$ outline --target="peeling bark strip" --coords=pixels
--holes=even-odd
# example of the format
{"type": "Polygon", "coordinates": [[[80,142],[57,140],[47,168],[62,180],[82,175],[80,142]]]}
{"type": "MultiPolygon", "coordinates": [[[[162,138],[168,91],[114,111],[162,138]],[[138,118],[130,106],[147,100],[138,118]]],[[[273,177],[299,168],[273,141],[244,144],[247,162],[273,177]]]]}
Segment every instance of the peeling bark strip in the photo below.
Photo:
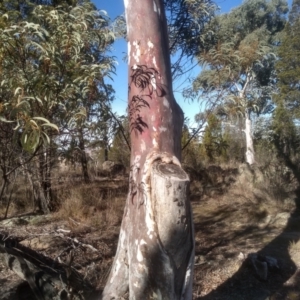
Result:
{"type": "Polygon", "coordinates": [[[144,299],[192,299],[193,262],[194,258],[194,240],[191,207],[188,197],[189,179],[186,173],[182,170],[180,162],[181,154],[181,132],[183,121],[183,113],[174,98],[173,94],[167,31],[163,0],[124,0],[127,23],[128,44],[129,112],[131,135],[131,168],[129,184],[129,192],[126,203],[121,229],[117,251],[107,283],[101,298],[106,300],[127,298],[139,300],[144,299]]]}

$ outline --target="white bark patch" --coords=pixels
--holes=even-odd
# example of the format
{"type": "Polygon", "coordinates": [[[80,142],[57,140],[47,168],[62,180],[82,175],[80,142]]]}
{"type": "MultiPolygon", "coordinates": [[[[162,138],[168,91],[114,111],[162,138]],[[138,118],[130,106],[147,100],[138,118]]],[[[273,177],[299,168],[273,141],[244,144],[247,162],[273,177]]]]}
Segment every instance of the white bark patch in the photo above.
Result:
{"type": "Polygon", "coordinates": [[[136,49],[136,51],[137,52],[133,53],[133,56],[136,62],[139,63],[140,59],[141,52],[140,50],[140,46],[138,41],[134,41],[133,44],[133,45],[136,49]]]}
{"type": "Polygon", "coordinates": [[[121,228],[120,235],[121,246],[124,250],[125,247],[124,242],[125,242],[126,234],[124,230],[122,229],[121,228]]]}
{"type": "MultiPolygon", "coordinates": [[[[194,264],[195,250],[195,243],[193,243],[193,249],[190,255],[189,261],[186,272],[185,277],[184,286],[183,284],[181,299],[184,300],[192,299],[193,291],[193,287],[192,289],[193,283],[194,264]]],[[[194,238],[194,228],[192,225],[192,235],[194,238]]]]}
{"type": "Polygon", "coordinates": [[[117,259],[115,269],[112,277],[111,278],[110,283],[112,283],[115,279],[115,278],[117,275],[120,269],[121,265],[120,261],[118,260],[117,259]]]}
{"type": "Polygon", "coordinates": [[[157,65],[156,58],[154,55],[153,60],[153,64],[156,69],[158,68],[157,65]]]}
{"type": "Polygon", "coordinates": [[[169,102],[168,103],[167,99],[164,98],[163,103],[164,106],[168,108],[170,107],[169,102]]]}
{"type": "Polygon", "coordinates": [[[138,265],[138,269],[140,273],[145,272],[147,275],[149,272],[149,271],[145,264],[143,264],[139,263],[138,265]]]}
{"type": "Polygon", "coordinates": [[[192,279],[193,274],[194,254],[193,252],[190,257],[190,261],[192,261],[192,264],[189,262],[185,276],[185,279],[182,291],[181,299],[192,299],[192,287],[193,277],[192,279]]]}
{"type": "Polygon", "coordinates": [[[155,127],[153,125],[153,131],[157,132],[155,131],[157,131],[155,127]]]}
{"type": "Polygon", "coordinates": [[[156,117],[157,116],[153,115],[151,117],[151,121],[155,121],[156,117]]]}
{"type": "MultiPolygon", "coordinates": [[[[155,225],[154,221],[150,218],[149,213],[146,213],[146,215],[145,222],[148,229],[147,232],[147,234],[151,240],[153,238],[153,234],[152,234],[154,231],[155,225]]],[[[151,204],[149,203],[148,205],[148,202],[150,202],[150,199],[151,198],[147,198],[146,205],[146,209],[149,210],[149,206],[151,206],[151,204]]]]}
{"type": "Polygon", "coordinates": [[[136,282],[135,281],[134,286],[138,288],[139,286],[138,282],[136,282]]]}
{"type": "Polygon", "coordinates": [[[140,245],[139,244],[137,251],[137,260],[140,262],[142,262],[144,258],[142,253],[140,249],[140,245]]]}
{"type": "Polygon", "coordinates": [[[129,4],[129,0],[124,0],[125,13],[125,17],[127,21],[126,24],[128,34],[131,30],[132,26],[130,26],[130,22],[128,22],[128,11],[130,11],[129,5],[127,4],[129,4]]]}
{"type": "Polygon", "coordinates": [[[137,260],[140,262],[142,262],[144,258],[142,253],[140,249],[140,246],[148,244],[144,241],[146,240],[141,239],[138,246],[137,253],[137,260]]]}
{"type": "Polygon", "coordinates": [[[154,48],[154,44],[149,40],[148,40],[147,44],[150,49],[153,49],[154,48]]]}
{"type": "Polygon", "coordinates": [[[156,4],[155,1],[155,0],[153,2],[153,6],[154,12],[158,13],[160,16],[160,9],[158,9],[156,4]]]}
{"type": "Polygon", "coordinates": [[[135,70],[137,69],[137,65],[135,64],[131,67],[135,70]]]}
{"type": "Polygon", "coordinates": [[[156,148],[158,147],[158,144],[155,138],[154,137],[152,142],[155,149],[156,148]]]}
{"type": "Polygon", "coordinates": [[[158,300],[162,299],[162,296],[160,290],[157,290],[156,293],[154,291],[152,297],[153,295],[153,299],[157,299],[158,300]]]}
{"type": "Polygon", "coordinates": [[[167,128],[163,127],[159,127],[159,131],[162,132],[166,132],[167,130],[167,128]]]}
{"type": "Polygon", "coordinates": [[[246,117],[245,124],[246,146],[247,147],[246,154],[246,160],[249,165],[251,165],[255,163],[254,152],[253,139],[251,131],[252,124],[250,118],[248,117],[246,117]]]}
{"type": "Polygon", "coordinates": [[[155,1],[153,1],[153,3],[154,9],[153,7],[155,13],[156,11],[157,13],[157,7],[155,1]]]}
{"type": "Polygon", "coordinates": [[[153,73],[151,76],[151,83],[153,87],[154,90],[158,89],[157,88],[155,75],[154,77],[153,73]]]}
{"type": "Polygon", "coordinates": [[[142,140],[141,143],[141,152],[143,153],[146,149],[146,145],[144,140],[142,140]]]}
{"type": "Polygon", "coordinates": [[[128,47],[128,65],[130,65],[131,53],[131,44],[129,41],[127,45],[128,47]]]}
{"type": "Polygon", "coordinates": [[[132,171],[132,176],[134,180],[135,181],[136,181],[136,177],[139,169],[140,169],[140,163],[139,163],[141,156],[139,155],[138,154],[135,158],[132,171]]]}

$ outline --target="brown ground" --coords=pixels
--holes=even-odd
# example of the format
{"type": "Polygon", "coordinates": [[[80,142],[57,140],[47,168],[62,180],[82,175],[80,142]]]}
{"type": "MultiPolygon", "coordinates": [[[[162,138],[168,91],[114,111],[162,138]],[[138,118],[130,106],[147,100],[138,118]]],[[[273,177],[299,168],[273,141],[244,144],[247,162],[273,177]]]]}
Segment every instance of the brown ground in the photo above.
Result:
{"type": "MultiPolygon", "coordinates": [[[[259,179],[250,183],[235,168],[224,173],[220,168],[205,171],[199,178],[192,176],[191,195],[194,214],[196,251],[194,287],[194,299],[209,300],[259,300],[300,299],[300,213],[295,208],[292,193],[282,199],[275,199],[278,195],[265,189],[269,182],[259,179]],[[277,259],[279,269],[269,269],[267,279],[263,281],[255,271],[253,266],[247,258],[249,253],[256,253],[277,259]]],[[[66,262],[72,251],[75,259],[73,265],[96,289],[101,290],[108,275],[117,244],[119,229],[126,192],[127,180],[98,181],[88,185],[76,186],[77,192],[66,191],[60,195],[66,198],[65,205],[59,214],[48,216],[29,215],[0,221],[0,230],[18,238],[24,244],[58,261],[66,262]],[[89,194],[89,199],[83,207],[80,201],[89,194]]],[[[0,256],[0,284],[2,295],[0,299],[4,300],[7,291],[15,284],[17,297],[9,299],[33,299],[25,283],[17,287],[16,283],[22,282],[13,272],[8,270],[0,256]]]]}

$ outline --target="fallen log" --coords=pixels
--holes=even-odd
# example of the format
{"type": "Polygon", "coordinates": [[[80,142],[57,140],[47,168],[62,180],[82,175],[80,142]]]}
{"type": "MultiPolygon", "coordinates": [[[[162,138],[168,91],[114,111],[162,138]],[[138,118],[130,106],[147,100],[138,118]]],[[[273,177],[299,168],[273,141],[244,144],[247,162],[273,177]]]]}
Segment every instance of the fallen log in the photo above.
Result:
{"type": "Polygon", "coordinates": [[[81,274],[72,267],[73,255],[71,251],[66,263],[60,263],[29,248],[20,244],[17,239],[0,233],[0,255],[4,255],[4,260],[8,268],[17,274],[22,279],[27,281],[37,300],[45,300],[72,299],[76,300],[87,299],[93,299],[96,293],[95,289],[84,280],[81,274]]]}

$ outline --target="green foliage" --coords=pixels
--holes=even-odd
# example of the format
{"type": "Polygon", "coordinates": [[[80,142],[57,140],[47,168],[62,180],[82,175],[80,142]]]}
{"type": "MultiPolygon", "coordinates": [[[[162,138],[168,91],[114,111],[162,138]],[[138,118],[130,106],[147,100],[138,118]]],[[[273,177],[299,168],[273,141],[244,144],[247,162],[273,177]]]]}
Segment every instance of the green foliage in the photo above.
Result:
{"type": "Polygon", "coordinates": [[[238,123],[234,125],[236,126],[231,126],[228,124],[225,125],[223,131],[223,142],[226,146],[225,150],[223,147],[221,155],[219,160],[222,162],[233,162],[240,163],[244,162],[245,143],[244,138],[244,134],[241,129],[239,124],[238,123]]]}
{"type": "Polygon", "coordinates": [[[209,162],[214,162],[217,157],[221,157],[225,158],[226,156],[226,150],[228,147],[228,145],[225,139],[223,139],[222,129],[221,122],[217,117],[215,114],[209,114],[208,118],[207,119],[207,124],[204,135],[202,141],[202,145],[205,155],[205,156],[209,162]]]}
{"type": "Polygon", "coordinates": [[[289,21],[292,25],[293,24],[299,21],[300,9],[300,1],[298,0],[293,0],[293,1],[290,13],[289,14],[289,21]]]}
{"type": "MultiPolygon", "coordinates": [[[[270,113],[273,109],[272,94],[275,87],[275,79],[274,64],[276,60],[275,49],[278,42],[278,33],[284,28],[287,5],[286,1],[278,0],[248,0],[227,14],[217,15],[207,26],[207,31],[211,32],[210,37],[212,46],[199,56],[199,61],[203,68],[202,72],[194,82],[194,90],[202,92],[202,96],[210,103],[214,103],[215,111],[218,115],[236,122],[238,118],[248,120],[248,124],[246,136],[248,144],[246,149],[252,148],[250,123],[253,113],[257,114],[270,113]]],[[[252,164],[254,158],[247,156],[247,161],[252,164]]],[[[253,149],[249,152],[254,154],[253,149]]]]}
{"type": "Polygon", "coordinates": [[[287,23],[283,32],[281,43],[278,50],[278,56],[279,58],[276,64],[276,70],[278,78],[278,93],[274,96],[277,106],[274,112],[273,117],[272,130],[273,128],[273,141],[276,148],[278,157],[292,172],[298,183],[300,183],[299,154],[299,130],[296,125],[300,115],[299,102],[300,92],[300,41],[299,37],[300,23],[300,0],[294,0],[289,17],[289,22],[287,23]]]}
{"type": "Polygon", "coordinates": [[[282,102],[277,105],[277,106],[274,112],[273,117],[273,122],[272,126],[274,134],[274,142],[277,147],[278,151],[285,155],[292,155],[296,153],[299,147],[299,143],[297,131],[291,113],[287,110],[282,102]]]}
{"type": "Polygon", "coordinates": [[[14,12],[8,14],[8,20],[4,28],[0,29],[0,38],[2,42],[0,48],[0,117],[7,122],[13,122],[18,130],[22,132],[22,143],[25,149],[32,151],[43,141],[49,141],[49,137],[54,134],[53,129],[58,130],[54,123],[62,130],[67,128],[71,119],[79,120],[83,113],[88,114],[91,106],[99,100],[105,101],[102,90],[105,77],[110,75],[113,69],[113,60],[104,54],[113,41],[113,36],[107,29],[107,18],[99,12],[94,10],[94,5],[88,2],[83,2],[76,6],[54,6],[38,5],[34,7],[27,18],[17,20],[9,16],[14,12]]]}
{"type": "MultiPolygon", "coordinates": [[[[284,103],[280,102],[277,106],[274,113],[272,126],[273,132],[273,140],[275,147],[277,151],[277,155],[279,159],[288,169],[292,171],[294,177],[297,181],[299,185],[300,182],[300,170],[299,166],[300,160],[299,154],[300,136],[299,130],[295,125],[293,117],[291,112],[285,107],[284,103]]],[[[298,202],[297,206],[300,204],[298,202]]]]}
{"type": "Polygon", "coordinates": [[[299,1],[294,1],[290,17],[290,22],[286,26],[284,32],[284,36],[278,51],[279,60],[276,64],[276,69],[278,76],[279,81],[278,84],[279,89],[279,93],[276,98],[277,102],[283,102],[286,104],[286,108],[291,112],[294,117],[300,118],[300,39],[299,35],[300,29],[300,5],[299,1]]]}
{"type": "Polygon", "coordinates": [[[130,139],[129,121],[128,118],[121,117],[121,124],[117,127],[109,153],[109,159],[116,162],[122,163],[127,169],[130,165],[130,149],[128,143],[130,139]]]}
{"type": "Polygon", "coordinates": [[[198,53],[202,49],[206,47],[204,27],[212,18],[217,8],[213,1],[209,0],[188,0],[184,1],[178,0],[164,0],[165,8],[167,12],[167,18],[170,42],[170,52],[175,53],[179,51],[190,57],[192,57],[198,53]]]}
{"type": "Polygon", "coordinates": [[[203,156],[200,155],[200,153],[201,149],[199,140],[195,136],[192,140],[191,138],[194,133],[189,127],[189,120],[185,118],[185,121],[182,132],[182,136],[181,143],[182,147],[184,147],[182,151],[182,163],[186,166],[195,170],[200,169],[201,169],[203,161],[202,162],[203,156]]]}
{"type": "Polygon", "coordinates": [[[249,92],[255,90],[252,94],[259,94],[255,97],[260,99],[262,93],[266,95],[270,92],[267,87],[270,83],[274,59],[273,46],[276,39],[276,33],[282,30],[285,22],[285,14],[287,11],[287,3],[284,1],[249,0],[244,2],[241,6],[233,10],[229,13],[220,15],[214,18],[207,26],[210,30],[213,47],[212,47],[200,55],[199,60],[205,69],[194,83],[194,89],[201,89],[206,93],[213,91],[222,91],[223,95],[220,97],[225,98],[229,95],[240,96],[246,87],[249,92]],[[258,92],[258,88],[266,90],[258,92]],[[248,88],[251,83],[251,89],[248,88]]]}

